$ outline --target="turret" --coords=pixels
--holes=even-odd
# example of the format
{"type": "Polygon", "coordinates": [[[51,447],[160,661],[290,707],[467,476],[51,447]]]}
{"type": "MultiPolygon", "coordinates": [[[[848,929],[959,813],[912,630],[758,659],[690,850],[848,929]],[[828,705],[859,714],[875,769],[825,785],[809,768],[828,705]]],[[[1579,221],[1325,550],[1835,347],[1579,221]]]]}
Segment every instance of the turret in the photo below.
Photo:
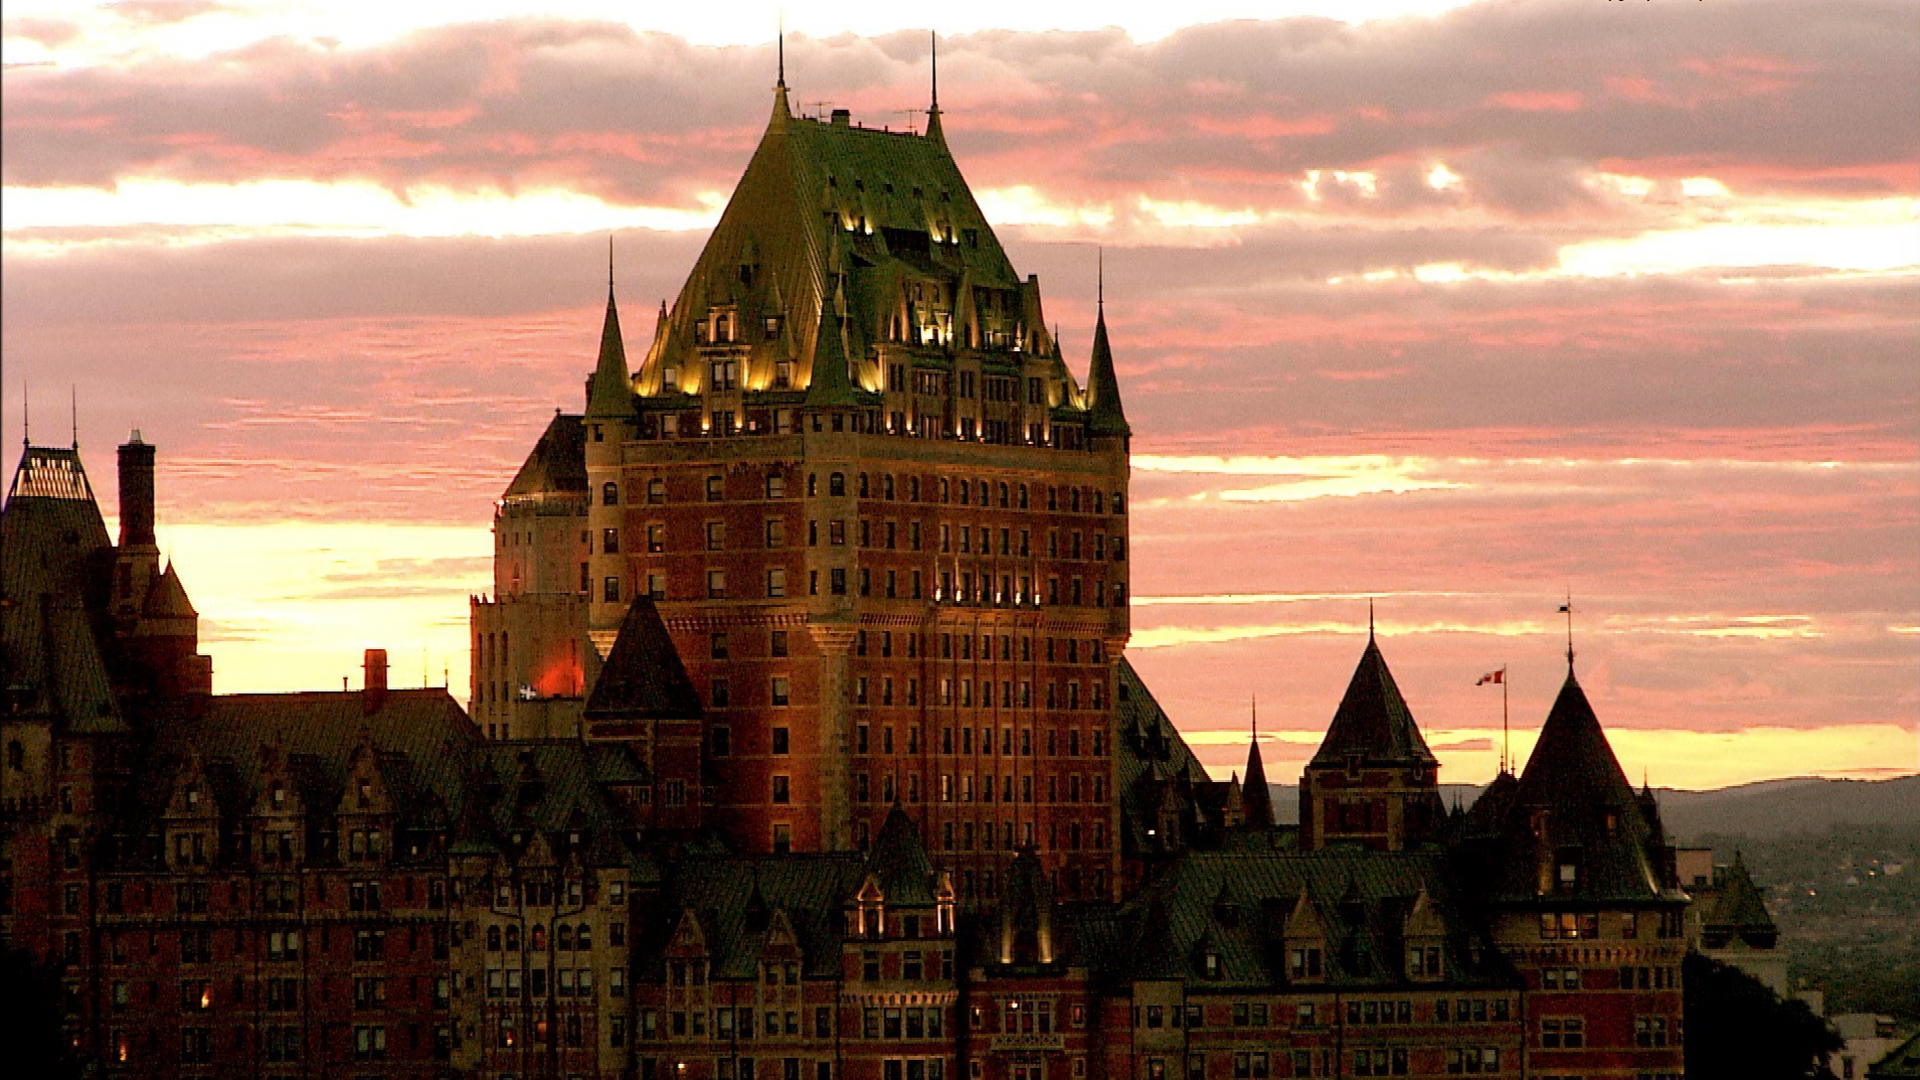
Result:
{"type": "Polygon", "coordinates": [[[1398,851],[1435,839],[1445,811],[1436,792],[1438,763],[1423,738],[1371,632],[1368,643],[1322,743],[1304,771],[1300,795],[1302,845],[1311,850],[1342,842],[1375,850],[1398,851]]]}
{"type": "Polygon", "coordinates": [[[610,245],[608,298],[596,367],[590,383],[585,419],[588,517],[588,546],[589,636],[602,659],[610,651],[634,589],[620,542],[623,522],[619,487],[622,446],[633,415],[633,394],[614,294],[610,245]]]}

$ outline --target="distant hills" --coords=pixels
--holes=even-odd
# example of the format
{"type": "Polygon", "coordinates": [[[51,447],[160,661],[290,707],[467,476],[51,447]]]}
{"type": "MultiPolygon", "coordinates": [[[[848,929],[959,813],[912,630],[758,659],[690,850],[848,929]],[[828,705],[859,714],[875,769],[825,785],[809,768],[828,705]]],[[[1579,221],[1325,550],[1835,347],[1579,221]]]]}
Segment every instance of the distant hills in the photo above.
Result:
{"type": "MultiPolygon", "coordinates": [[[[1655,789],[1669,837],[1687,844],[1707,834],[1764,837],[1823,832],[1836,825],[1882,825],[1920,827],[1920,774],[1877,781],[1843,780],[1810,777],[1771,780],[1706,791],[1655,789]]],[[[1298,824],[1298,787],[1271,784],[1276,815],[1282,824],[1298,824]]],[[[1444,803],[1470,806],[1483,789],[1477,785],[1442,785],[1440,789],[1444,803]]]]}

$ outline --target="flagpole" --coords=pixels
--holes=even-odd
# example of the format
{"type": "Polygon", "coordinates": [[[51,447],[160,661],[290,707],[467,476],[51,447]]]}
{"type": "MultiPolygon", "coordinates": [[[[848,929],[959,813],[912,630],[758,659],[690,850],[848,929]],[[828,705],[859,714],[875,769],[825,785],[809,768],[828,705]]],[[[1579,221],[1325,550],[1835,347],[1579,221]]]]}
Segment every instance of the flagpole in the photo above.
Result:
{"type": "Polygon", "coordinates": [[[1502,772],[1510,772],[1509,722],[1508,717],[1508,693],[1507,666],[1503,664],[1501,681],[1503,697],[1503,729],[1502,752],[1502,772]]]}

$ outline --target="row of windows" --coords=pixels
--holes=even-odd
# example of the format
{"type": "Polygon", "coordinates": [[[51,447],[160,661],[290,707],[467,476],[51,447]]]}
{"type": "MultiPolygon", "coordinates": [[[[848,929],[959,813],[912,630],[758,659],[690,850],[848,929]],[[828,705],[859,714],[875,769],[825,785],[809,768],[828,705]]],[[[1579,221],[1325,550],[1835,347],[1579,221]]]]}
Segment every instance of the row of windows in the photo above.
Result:
{"type": "MultiPolygon", "coordinates": [[[[593,998],[595,994],[595,974],[592,968],[559,968],[554,970],[552,987],[555,997],[593,998]]],[[[489,968],[486,974],[486,995],[490,998],[504,998],[516,999],[522,996],[523,972],[518,968],[489,968]]],[[[526,997],[543,998],[548,996],[548,969],[533,966],[525,972],[526,997]]],[[[608,992],[611,997],[622,998],[626,993],[625,972],[616,968],[607,974],[608,992]]]]}
{"type": "MultiPolygon", "coordinates": [[[[938,476],[929,485],[939,503],[1026,510],[1030,508],[1029,487],[1023,483],[953,480],[938,476]]],[[[1079,513],[1107,514],[1110,504],[1113,515],[1124,515],[1125,495],[1120,492],[1109,493],[1097,488],[1073,486],[1046,486],[1047,511],[1079,513]]],[[[922,502],[922,477],[910,476],[900,485],[893,474],[882,474],[875,481],[865,472],[857,474],[856,498],[894,501],[903,493],[907,502],[922,502]]],[[[629,485],[626,503],[660,505],[669,501],[665,477],[648,479],[643,497],[637,483],[629,485]]],[[[726,477],[713,473],[704,479],[704,494],[706,502],[727,502],[726,477]]],[[[786,476],[776,473],[765,476],[762,490],[764,499],[777,500],[787,498],[786,476]]],[[[826,488],[828,497],[848,496],[847,474],[835,471],[827,476],[826,488]]],[[[617,482],[603,483],[600,502],[606,506],[620,505],[621,493],[617,482]]],[[[809,473],[807,480],[807,497],[819,497],[821,487],[819,474],[809,473]]]]}
{"type": "MultiPolygon", "coordinates": [[[[1601,915],[1594,912],[1542,912],[1539,918],[1540,937],[1544,940],[1594,940],[1601,936],[1601,915]]],[[[1684,933],[1683,916],[1678,912],[1662,911],[1654,914],[1653,924],[1650,928],[1657,938],[1678,938],[1684,933]]],[[[1634,940],[1640,936],[1642,919],[1639,913],[1628,912],[1608,915],[1608,920],[1623,940],[1634,940]]],[[[1568,862],[1561,869],[1576,865],[1568,862]]]]}
{"type": "MultiPolygon", "coordinates": [[[[1074,531],[1063,537],[1057,529],[1048,531],[1048,559],[1124,562],[1124,541],[1122,536],[1074,531]]],[[[855,546],[866,549],[900,550],[900,535],[897,521],[856,520],[855,546]]],[[[977,546],[974,527],[958,526],[958,554],[996,555],[993,530],[987,526],[979,526],[977,546]]],[[[1014,531],[1004,526],[998,530],[997,554],[1002,557],[1032,557],[1031,530],[1014,531]]],[[[780,550],[788,545],[786,522],[781,518],[765,518],[756,545],[747,545],[739,550],[780,550]]],[[[729,551],[726,521],[706,521],[702,527],[700,549],[711,552],[729,551]]],[[[666,524],[657,522],[645,524],[645,551],[650,554],[667,553],[671,547],[666,524]]],[[[847,546],[849,533],[845,519],[828,519],[825,528],[828,546],[847,546]]],[[[622,549],[622,531],[615,526],[601,529],[600,553],[617,555],[622,549]]],[[[907,549],[916,553],[925,549],[920,521],[909,521],[906,533],[907,549]]],[[[939,553],[956,554],[955,529],[944,523],[940,527],[939,553]]],[[[821,546],[821,521],[811,518],[807,523],[807,547],[821,546]]],[[[489,647],[486,662],[492,664],[495,655],[489,647]]]]}
{"type": "MultiPolygon", "coordinates": [[[[1092,757],[1104,757],[1106,744],[1103,731],[1093,730],[1083,742],[1081,729],[1069,729],[1063,741],[1057,728],[1046,731],[1045,757],[1060,757],[1063,743],[1067,757],[1081,757],[1084,744],[1092,757]]],[[[943,727],[938,753],[946,756],[963,755],[975,755],[975,728],[943,727]]],[[[792,750],[791,730],[786,724],[768,727],[768,752],[774,756],[787,756],[792,750]]],[[[730,757],[734,748],[731,726],[719,723],[711,728],[711,754],[716,757],[730,757]]],[[[770,679],[770,703],[780,707],[791,703],[790,684],[785,677],[770,679]]],[[[873,753],[872,724],[856,725],[855,753],[863,755],[873,753]]],[[[978,750],[983,755],[993,755],[997,751],[992,728],[979,728],[978,750]]],[[[906,727],[905,753],[916,756],[922,752],[919,726],[906,727]]],[[[890,725],[881,726],[880,753],[896,753],[895,729],[890,725]]],[[[1002,727],[998,753],[1009,756],[1014,755],[1014,728],[1002,727]]],[[[1081,802],[1081,778],[1076,774],[1067,781],[1065,802],[1081,802]]],[[[1030,728],[1022,728],[1020,735],[1021,754],[1032,757],[1034,745],[1030,728]]],[[[1046,802],[1062,802],[1058,777],[1049,777],[1046,802]]],[[[1097,775],[1088,778],[1095,792],[1103,789],[1104,779],[1097,775]]],[[[917,680],[909,680],[908,704],[914,704],[917,680]]],[[[883,689],[882,704],[893,704],[889,681],[883,689]]],[[[1092,801],[1103,801],[1097,794],[1092,801]]]]}
{"type": "MultiPolygon", "coordinates": [[[[593,947],[593,934],[591,925],[585,922],[577,924],[560,923],[554,929],[553,944],[556,951],[590,951],[593,947]]],[[[522,941],[521,928],[517,925],[504,926],[488,926],[486,933],[486,950],[492,952],[521,950],[522,941]]],[[[544,951],[548,943],[546,927],[535,924],[529,934],[529,948],[533,951],[544,951]]],[[[618,948],[625,945],[625,923],[617,922],[609,926],[610,944],[618,948]]]]}
{"type": "MultiPolygon", "coordinates": [[[[1104,822],[1097,821],[1084,828],[1081,822],[1070,822],[1064,831],[1058,821],[1048,825],[1048,850],[1063,850],[1061,839],[1066,839],[1064,850],[1075,851],[1085,850],[1102,851],[1108,846],[1104,822]]],[[[967,852],[975,850],[976,838],[976,822],[942,822],[939,850],[967,852]]],[[[1000,822],[996,846],[996,828],[994,822],[979,822],[979,851],[1016,850],[1015,822],[1000,822]]],[[[1033,822],[1020,822],[1019,827],[1019,845],[1034,844],[1035,828],[1033,822]]]]}

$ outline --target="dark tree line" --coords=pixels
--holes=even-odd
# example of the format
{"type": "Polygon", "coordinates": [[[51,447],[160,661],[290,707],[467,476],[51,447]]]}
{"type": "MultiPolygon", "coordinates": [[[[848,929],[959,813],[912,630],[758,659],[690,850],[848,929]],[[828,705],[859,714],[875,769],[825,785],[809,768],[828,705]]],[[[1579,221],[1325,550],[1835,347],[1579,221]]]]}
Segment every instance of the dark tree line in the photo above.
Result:
{"type": "Polygon", "coordinates": [[[1829,1060],[1843,1045],[1838,1033],[1801,1000],[1783,1000],[1764,984],[1736,968],[1690,952],[1683,964],[1685,1023],[1685,1067],[1688,1080],[1834,1080],[1829,1060]]]}

